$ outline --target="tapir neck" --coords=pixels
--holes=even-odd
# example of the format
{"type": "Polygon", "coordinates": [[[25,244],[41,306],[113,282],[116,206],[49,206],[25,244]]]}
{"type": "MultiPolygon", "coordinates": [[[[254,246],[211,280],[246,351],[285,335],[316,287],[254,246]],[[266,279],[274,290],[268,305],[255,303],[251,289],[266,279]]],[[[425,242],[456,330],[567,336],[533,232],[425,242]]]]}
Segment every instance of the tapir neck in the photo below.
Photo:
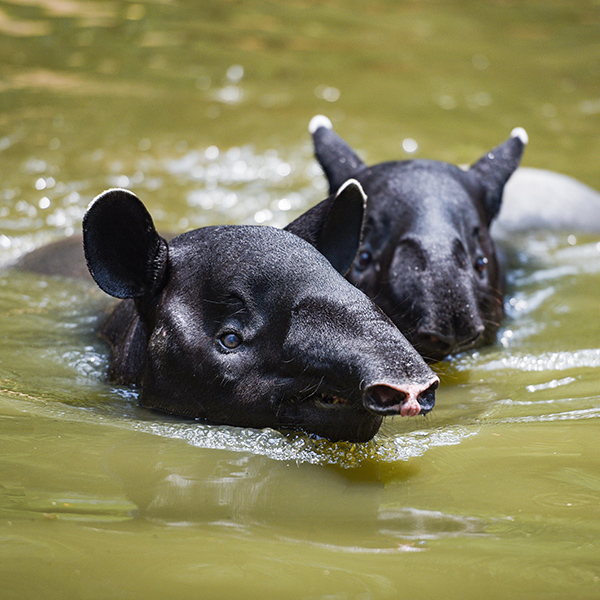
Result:
{"type": "Polygon", "coordinates": [[[100,330],[100,335],[109,342],[112,348],[113,357],[109,372],[109,379],[115,383],[126,384],[135,384],[140,382],[145,360],[145,352],[147,337],[146,329],[140,317],[135,304],[133,300],[124,300],[118,304],[100,330]]]}

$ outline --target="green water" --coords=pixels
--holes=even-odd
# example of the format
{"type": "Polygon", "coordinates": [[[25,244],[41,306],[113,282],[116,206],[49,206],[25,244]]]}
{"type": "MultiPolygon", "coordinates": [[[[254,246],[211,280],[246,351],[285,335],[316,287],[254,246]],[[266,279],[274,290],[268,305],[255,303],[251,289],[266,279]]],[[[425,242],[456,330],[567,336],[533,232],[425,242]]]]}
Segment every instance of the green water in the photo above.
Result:
{"type": "MultiPolygon", "coordinates": [[[[514,238],[507,318],[494,346],[437,365],[442,382],[435,411],[425,419],[389,421],[371,444],[351,446],[264,431],[209,426],[163,417],[138,408],[134,391],[106,384],[107,350],[93,333],[107,305],[103,293],[80,284],[0,270],[0,599],[206,598],[367,599],[425,598],[600,599],[600,237],[541,233],[514,238]]],[[[107,186],[128,186],[146,202],[161,230],[177,231],[218,222],[284,224],[325,195],[325,181],[315,164],[306,125],[315,113],[327,114],[337,130],[369,161],[416,156],[467,164],[507,137],[514,126],[526,127],[530,137],[523,164],[562,171],[600,189],[600,3],[591,1],[413,2],[340,0],[291,2],[14,0],[0,4],[0,264],[5,265],[24,251],[77,231],[87,203],[107,186]],[[419,145],[412,155],[402,149],[407,138],[419,145]]]]}

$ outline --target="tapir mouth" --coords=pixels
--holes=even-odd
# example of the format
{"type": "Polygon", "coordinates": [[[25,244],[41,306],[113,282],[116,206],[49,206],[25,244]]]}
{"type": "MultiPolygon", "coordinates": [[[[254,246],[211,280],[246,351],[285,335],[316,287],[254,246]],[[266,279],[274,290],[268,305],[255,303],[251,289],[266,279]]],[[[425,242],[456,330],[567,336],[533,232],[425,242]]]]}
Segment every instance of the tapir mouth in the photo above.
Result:
{"type": "Polygon", "coordinates": [[[336,395],[331,395],[322,393],[313,397],[315,402],[325,407],[343,406],[351,404],[349,400],[343,397],[336,395]]]}
{"type": "Polygon", "coordinates": [[[411,337],[411,342],[417,350],[425,359],[429,363],[442,360],[448,356],[467,351],[480,345],[482,339],[484,334],[483,330],[479,330],[472,334],[457,338],[454,336],[445,336],[439,333],[419,332],[411,337]]]}
{"type": "Polygon", "coordinates": [[[385,416],[413,416],[429,412],[435,404],[435,391],[440,381],[435,377],[422,383],[392,383],[382,380],[377,380],[372,383],[364,383],[359,387],[344,390],[324,387],[321,380],[320,385],[321,389],[317,389],[306,395],[291,397],[286,401],[280,402],[277,407],[278,428],[294,430],[304,430],[326,438],[333,442],[341,441],[352,442],[367,442],[376,434],[385,416]]]}

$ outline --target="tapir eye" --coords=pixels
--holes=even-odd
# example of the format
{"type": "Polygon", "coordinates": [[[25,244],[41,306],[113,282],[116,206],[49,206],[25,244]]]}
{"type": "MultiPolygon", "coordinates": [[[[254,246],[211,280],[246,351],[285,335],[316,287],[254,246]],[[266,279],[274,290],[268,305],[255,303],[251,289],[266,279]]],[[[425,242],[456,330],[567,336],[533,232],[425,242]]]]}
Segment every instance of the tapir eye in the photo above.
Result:
{"type": "Polygon", "coordinates": [[[478,257],[475,262],[475,268],[477,272],[481,275],[484,273],[487,268],[488,262],[489,262],[487,257],[478,257]]]}
{"type": "Polygon", "coordinates": [[[242,338],[237,334],[232,332],[227,332],[220,336],[219,341],[224,348],[231,350],[237,348],[242,342],[242,338]]]}
{"type": "Polygon", "coordinates": [[[366,250],[361,250],[357,256],[355,266],[359,270],[363,270],[370,264],[372,260],[372,256],[370,252],[366,250]]]}

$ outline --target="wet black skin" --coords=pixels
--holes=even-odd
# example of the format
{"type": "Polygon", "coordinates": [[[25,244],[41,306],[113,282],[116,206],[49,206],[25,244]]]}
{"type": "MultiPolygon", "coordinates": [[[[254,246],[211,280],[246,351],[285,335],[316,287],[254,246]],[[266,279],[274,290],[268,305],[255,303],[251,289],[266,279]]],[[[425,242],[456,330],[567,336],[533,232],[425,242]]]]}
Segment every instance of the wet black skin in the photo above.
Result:
{"type": "Polygon", "coordinates": [[[137,197],[126,190],[108,190],[91,204],[83,221],[84,247],[88,266],[95,281],[105,292],[122,299],[101,332],[113,347],[110,377],[113,381],[141,386],[141,403],[149,408],[219,424],[260,428],[299,429],[334,440],[367,441],[377,433],[384,416],[402,414],[411,403],[424,414],[433,408],[437,377],[386,316],[366,296],[342,277],[355,257],[362,229],[364,197],[358,184],[352,183],[291,225],[296,233],[268,227],[248,226],[207,227],[183,234],[168,243],[156,233],[150,215],[137,197]]]}
{"type": "Polygon", "coordinates": [[[493,342],[503,314],[504,277],[489,227],[500,209],[504,185],[519,163],[525,143],[516,135],[485,155],[467,171],[441,161],[419,160],[387,162],[371,166],[365,165],[350,147],[328,126],[320,126],[313,133],[316,157],[323,168],[333,191],[349,177],[359,180],[368,197],[364,239],[347,278],[372,298],[389,316],[426,360],[437,361],[451,354],[493,342]]]}

